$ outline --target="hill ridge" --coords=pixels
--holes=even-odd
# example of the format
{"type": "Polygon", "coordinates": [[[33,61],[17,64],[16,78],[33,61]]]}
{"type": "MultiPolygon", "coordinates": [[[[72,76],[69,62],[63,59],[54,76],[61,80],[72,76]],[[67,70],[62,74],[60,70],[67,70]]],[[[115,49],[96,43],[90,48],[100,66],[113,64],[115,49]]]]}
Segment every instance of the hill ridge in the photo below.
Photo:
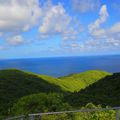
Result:
{"type": "Polygon", "coordinates": [[[3,69],[5,70],[0,70],[0,108],[1,114],[8,114],[9,112],[9,110],[16,101],[21,97],[32,94],[37,93],[44,92],[42,93],[59,92],[65,93],[78,91],[82,89],[87,87],[88,85],[92,84],[96,81],[97,81],[101,78],[105,77],[106,75],[110,75],[110,73],[104,72],[94,71],[95,73],[95,78],[93,73],[93,72],[89,72],[86,74],[86,73],[83,75],[81,73],[76,75],[74,73],[74,77],[68,81],[66,78],[56,78],[49,76],[44,75],[36,74],[29,72],[23,71],[16,69],[3,69]],[[92,73],[93,75],[92,77],[88,79],[87,75],[89,73],[89,77],[91,74],[92,73]],[[81,76],[86,76],[86,77],[84,81],[80,78],[82,78],[81,76]],[[88,82],[88,83],[87,84],[84,84],[85,80],[88,82]],[[79,80],[75,80],[77,79],[77,76],[79,80]],[[92,80],[94,81],[92,82],[91,82],[92,80]],[[98,74],[98,78],[97,76],[98,74]],[[94,78],[94,80],[92,79],[94,78]],[[90,82],[90,84],[88,84],[89,83],[90,82]]]}

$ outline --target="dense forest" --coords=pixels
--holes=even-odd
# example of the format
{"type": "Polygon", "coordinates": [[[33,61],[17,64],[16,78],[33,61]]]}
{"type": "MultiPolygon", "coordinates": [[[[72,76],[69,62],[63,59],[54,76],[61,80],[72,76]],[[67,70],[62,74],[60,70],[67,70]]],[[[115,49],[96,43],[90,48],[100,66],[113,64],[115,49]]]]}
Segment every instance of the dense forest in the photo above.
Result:
{"type": "MultiPolygon", "coordinates": [[[[81,109],[92,108],[99,108],[106,107],[119,106],[120,104],[120,95],[119,97],[120,89],[120,73],[116,73],[112,74],[104,71],[96,70],[92,70],[77,74],[71,74],[67,76],[56,78],[44,75],[33,74],[33,73],[28,72],[15,69],[7,69],[5,70],[0,70],[0,119],[6,118],[10,116],[22,115],[26,115],[32,113],[36,113],[53,112],[71,110],[81,109]]],[[[66,114],[55,116],[49,115],[51,116],[44,116],[40,119],[44,120],[47,120],[48,118],[52,120],[91,120],[114,120],[115,118],[115,111],[110,110],[112,111],[97,112],[87,113],[66,114]]]]}

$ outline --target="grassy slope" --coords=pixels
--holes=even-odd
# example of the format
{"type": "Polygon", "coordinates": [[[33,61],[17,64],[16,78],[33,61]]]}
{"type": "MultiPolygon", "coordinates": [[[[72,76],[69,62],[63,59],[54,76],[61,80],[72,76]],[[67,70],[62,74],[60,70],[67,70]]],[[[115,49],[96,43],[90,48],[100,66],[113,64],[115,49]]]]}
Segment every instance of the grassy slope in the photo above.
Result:
{"type": "Polygon", "coordinates": [[[74,74],[67,76],[59,78],[63,81],[61,81],[63,86],[65,87],[65,89],[71,92],[78,91],[85,88],[90,85],[103,78],[107,76],[108,75],[112,75],[109,73],[104,71],[96,70],[92,70],[84,72],[78,74],[74,74]]]}
{"type": "Polygon", "coordinates": [[[1,114],[7,114],[7,111],[9,107],[11,107],[14,102],[19,98],[23,96],[35,93],[43,92],[47,93],[48,92],[54,92],[54,91],[58,92],[62,91],[60,87],[47,82],[48,81],[46,81],[42,78],[37,75],[31,73],[25,72],[19,70],[13,69],[9,69],[11,70],[0,70],[0,111],[4,112],[1,114]]]}
{"type": "Polygon", "coordinates": [[[66,99],[69,98],[68,100],[72,106],[73,105],[77,107],[78,105],[79,107],[91,102],[95,104],[100,104],[104,106],[120,106],[120,73],[116,73],[114,74],[106,77],[93,84],[77,93],[75,93],[69,96],[66,96],[66,99]]]}
{"type": "Polygon", "coordinates": [[[93,83],[106,76],[107,75],[109,75],[109,73],[101,71],[88,71],[83,73],[70,75],[65,77],[57,78],[49,77],[51,76],[39,75],[35,74],[18,70],[14,69],[9,69],[7,70],[0,70],[0,107],[0,111],[4,111],[3,112],[2,114],[6,114],[8,107],[11,107],[14,102],[19,98],[30,94],[42,92],[50,92],[55,91],[53,92],[67,91],[71,92],[78,91],[83,88],[84,88],[93,83]],[[2,110],[4,109],[5,111],[2,110]]]}

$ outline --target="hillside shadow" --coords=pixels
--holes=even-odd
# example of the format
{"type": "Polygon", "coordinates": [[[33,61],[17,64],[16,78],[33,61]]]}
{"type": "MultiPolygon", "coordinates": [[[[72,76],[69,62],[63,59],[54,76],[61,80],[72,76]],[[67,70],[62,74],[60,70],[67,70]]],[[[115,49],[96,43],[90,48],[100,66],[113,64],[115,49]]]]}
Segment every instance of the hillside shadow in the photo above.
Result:
{"type": "Polygon", "coordinates": [[[9,114],[9,111],[10,109],[17,100],[22,97],[27,95],[34,94],[42,92],[43,93],[50,93],[54,92],[59,93],[64,92],[60,87],[54,84],[52,84],[39,77],[36,75],[28,73],[18,70],[1,70],[0,73],[0,106],[1,115],[5,115],[9,114]]]}
{"type": "Polygon", "coordinates": [[[86,105],[88,103],[101,104],[103,106],[120,106],[120,73],[114,73],[114,74],[110,76],[106,76],[105,78],[101,79],[95,83],[82,90],[78,92],[76,92],[67,96],[66,97],[67,101],[72,105],[76,107],[78,106],[80,107],[86,105]]]}

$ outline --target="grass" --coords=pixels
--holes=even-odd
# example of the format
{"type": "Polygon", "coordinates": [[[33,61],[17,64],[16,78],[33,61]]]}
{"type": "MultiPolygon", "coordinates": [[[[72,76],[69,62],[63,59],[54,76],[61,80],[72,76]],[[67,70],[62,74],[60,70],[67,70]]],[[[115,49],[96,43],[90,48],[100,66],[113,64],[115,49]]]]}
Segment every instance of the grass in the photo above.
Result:
{"type": "Polygon", "coordinates": [[[59,78],[56,78],[44,75],[34,74],[30,72],[23,71],[15,69],[8,69],[4,70],[0,70],[0,111],[2,111],[1,114],[6,115],[8,115],[10,111],[10,109],[17,100],[22,97],[28,95],[36,93],[40,93],[40,92],[44,93],[59,92],[69,92],[73,93],[77,91],[79,91],[98,81],[108,75],[110,75],[111,74],[103,71],[95,70],[94,70],[81,73],[77,74],[74,74],[59,78]]]}

